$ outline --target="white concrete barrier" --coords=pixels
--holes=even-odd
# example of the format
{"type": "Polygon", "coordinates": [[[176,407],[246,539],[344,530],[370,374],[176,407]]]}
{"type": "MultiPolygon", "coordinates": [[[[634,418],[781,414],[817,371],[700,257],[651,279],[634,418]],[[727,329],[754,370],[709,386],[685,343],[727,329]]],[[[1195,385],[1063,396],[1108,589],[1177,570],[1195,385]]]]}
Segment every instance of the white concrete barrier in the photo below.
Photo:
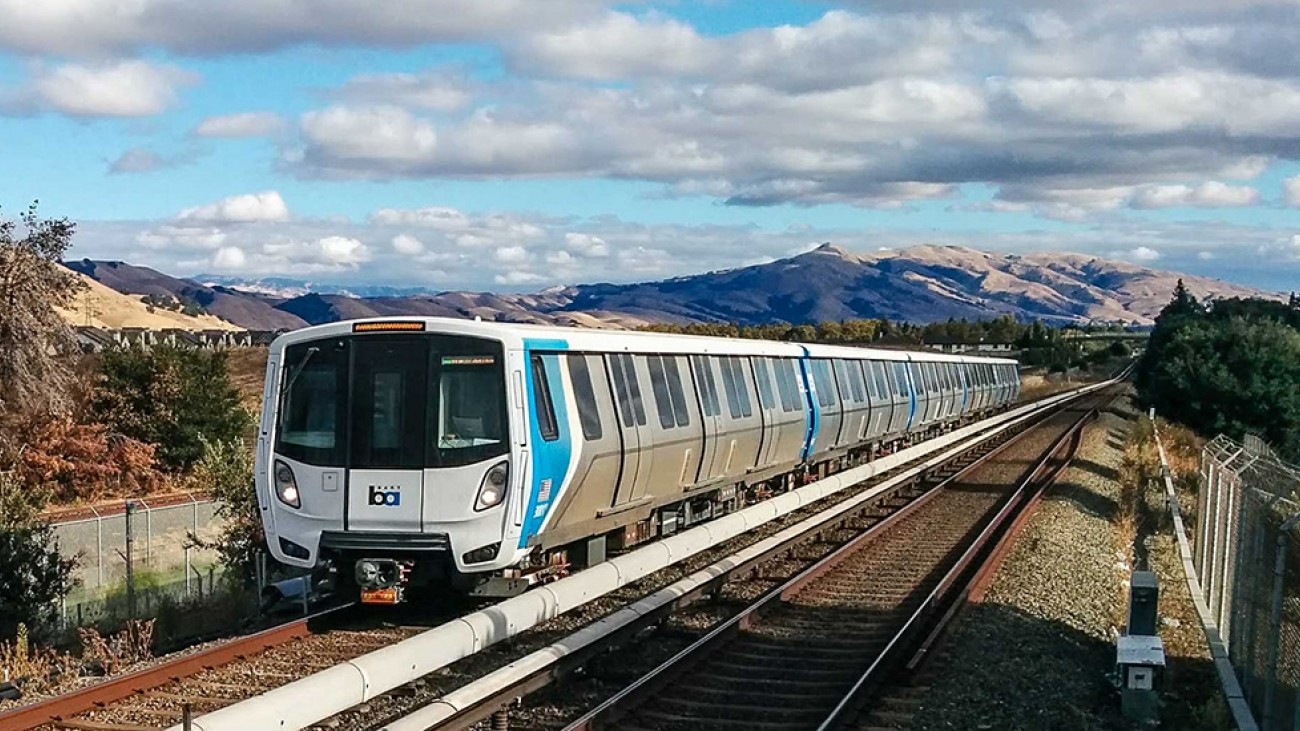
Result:
{"type": "MultiPolygon", "coordinates": [[[[304,728],[432,672],[642,578],[822,498],[891,469],[1073,397],[1110,385],[1106,382],[1067,392],[1000,414],[863,465],[826,478],[716,520],[653,543],[645,547],[431,629],[423,633],[251,698],[193,719],[193,728],[202,731],[296,730],[304,728]]],[[[167,731],[184,731],[178,724],[167,731]]]]}

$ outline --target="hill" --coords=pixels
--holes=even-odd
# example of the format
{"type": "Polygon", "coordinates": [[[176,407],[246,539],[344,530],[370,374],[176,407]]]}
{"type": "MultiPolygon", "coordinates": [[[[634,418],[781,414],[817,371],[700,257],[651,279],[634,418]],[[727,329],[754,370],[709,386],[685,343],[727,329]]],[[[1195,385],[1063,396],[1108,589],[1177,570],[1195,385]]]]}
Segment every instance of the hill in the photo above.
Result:
{"type": "Polygon", "coordinates": [[[203,330],[213,329],[228,330],[242,329],[235,325],[208,314],[194,316],[147,305],[138,297],[120,293],[83,274],[81,276],[87,287],[69,307],[59,307],[59,311],[70,324],[110,329],[129,328],[203,330]]]}
{"type": "MultiPolygon", "coordinates": [[[[224,286],[210,286],[118,262],[79,261],[72,266],[121,291],[142,294],[160,290],[199,303],[206,311],[249,329],[276,329],[365,317],[416,315],[483,318],[494,320],[622,327],[664,322],[801,323],[879,317],[921,323],[957,318],[986,319],[1002,314],[1060,324],[1101,320],[1149,325],[1169,297],[1179,277],[1198,298],[1272,296],[1253,289],[1212,279],[1155,270],[1120,261],[1069,253],[999,254],[952,246],[921,246],[859,255],[826,243],[810,252],[764,264],[646,283],[577,285],[528,294],[457,292],[359,297],[338,293],[355,289],[336,286],[287,298],[266,294],[268,280],[255,280],[246,287],[238,280],[223,277],[224,286]]],[[[278,292],[306,291],[315,285],[277,278],[278,292]]]]}

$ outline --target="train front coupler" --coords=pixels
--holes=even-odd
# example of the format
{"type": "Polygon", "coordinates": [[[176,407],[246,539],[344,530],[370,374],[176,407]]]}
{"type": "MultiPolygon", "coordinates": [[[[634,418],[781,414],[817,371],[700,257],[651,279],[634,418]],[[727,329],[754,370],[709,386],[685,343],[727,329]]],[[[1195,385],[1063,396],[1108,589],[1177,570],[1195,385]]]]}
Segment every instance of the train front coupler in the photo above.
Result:
{"type": "Polygon", "coordinates": [[[360,601],[364,604],[383,604],[394,605],[402,603],[405,599],[406,590],[413,567],[413,562],[387,558],[359,558],[354,565],[354,578],[359,591],[360,601]]]}

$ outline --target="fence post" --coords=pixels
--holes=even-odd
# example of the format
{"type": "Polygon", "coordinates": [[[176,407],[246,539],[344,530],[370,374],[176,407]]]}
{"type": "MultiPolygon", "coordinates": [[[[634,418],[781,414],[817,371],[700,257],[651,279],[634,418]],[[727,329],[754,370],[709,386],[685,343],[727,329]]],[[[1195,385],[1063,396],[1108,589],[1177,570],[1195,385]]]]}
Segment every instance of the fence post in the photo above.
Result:
{"type": "Polygon", "coordinates": [[[125,504],[125,549],[127,602],[128,620],[136,620],[136,601],[133,562],[133,546],[134,542],[133,529],[133,516],[136,505],[128,499],[125,504]]]}
{"type": "Polygon", "coordinates": [[[102,589],[104,582],[104,559],[103,528],[102,517],[92,505],[91,510],[95,517],[96,528],[97,532],[96,548],[97,564],[97,589],[102,589]]]}

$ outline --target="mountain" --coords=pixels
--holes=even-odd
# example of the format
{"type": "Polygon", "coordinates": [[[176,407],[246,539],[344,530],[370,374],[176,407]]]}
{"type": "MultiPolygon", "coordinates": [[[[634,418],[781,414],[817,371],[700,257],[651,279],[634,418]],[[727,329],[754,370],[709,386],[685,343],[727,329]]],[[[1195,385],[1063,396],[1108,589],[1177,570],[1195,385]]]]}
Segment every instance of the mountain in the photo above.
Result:
{"type": "Polygon", "coordinates": [[[220,287],[211,287],[187,280],[168,276],[150,268],[118,262],[84,260],[65,263],[69,267],[123,294],[166,296],[195,303],[205,312],[246,329],[261,330],[298,329],[308,324],[302,319],[275,306],[282,300],[220,287]]]}
{"type": "Polygon", "coordinates": [[[356,318],[413,315],[459,317],[602,327],[632,327],[648,323],[722,321],[756,324],[775,322],[797,323],[880,317],[916,323],[955,318],[986,319],[1003,314],[1061,324],[1097,320],[1149,324],[1167,301],[1179,277],[1197,297],[1274,296],[1217,280],[1159,271],[1119,261],[1068,253],[1000,254],[953,246],[922,246],[860,255],[826,243],[810,252],[768,263],[653,282],[626,284],[591,284],[549,289],[535,294],[502,294],[463,292],[409,293],[357,298],[340,292],[360,289],[333,286],[330,291],[313,291],[313,285],[293,280],[263,280],[260,291],[243,280],[207,278],[212,285],[169,277],[149,269],[126,264],[83,261],[69,265],[120,291],[147,295],[156,289],[197,302],[205,311],[250,329],[280,329],[356,318]],[[273,289],[285,294],[291,286],[306,292],[289,298],[266,293],[273,289]]]}
{"type": "Polygon", "coordinates": [[[152,307],[142,301],[140,297],[121,293],[83,274],[81,278],[86,287],[68,307],[58,307],[59,312],[66,321],[74,325],[84,325],[107,329],[142,328],[158,330],[175,328],[194,331],[209,330],[236,330],[237,326],[208,314],[190,315],[160,307],[152,307]]]}
{"type": "Polygon", "coordinates": [[[313,282],[281,277],[268,277],[253,279],[225,275],[201,274],[190,278],[191,282],[210,287],[217,287],[285,299],[297,297],[312,293],[323,294],[335,294],[356,298],[383,297],[401,297],[436,293],[436,291],[425,287],[401,287],[378,285],[339,285],[313,282]]]}

